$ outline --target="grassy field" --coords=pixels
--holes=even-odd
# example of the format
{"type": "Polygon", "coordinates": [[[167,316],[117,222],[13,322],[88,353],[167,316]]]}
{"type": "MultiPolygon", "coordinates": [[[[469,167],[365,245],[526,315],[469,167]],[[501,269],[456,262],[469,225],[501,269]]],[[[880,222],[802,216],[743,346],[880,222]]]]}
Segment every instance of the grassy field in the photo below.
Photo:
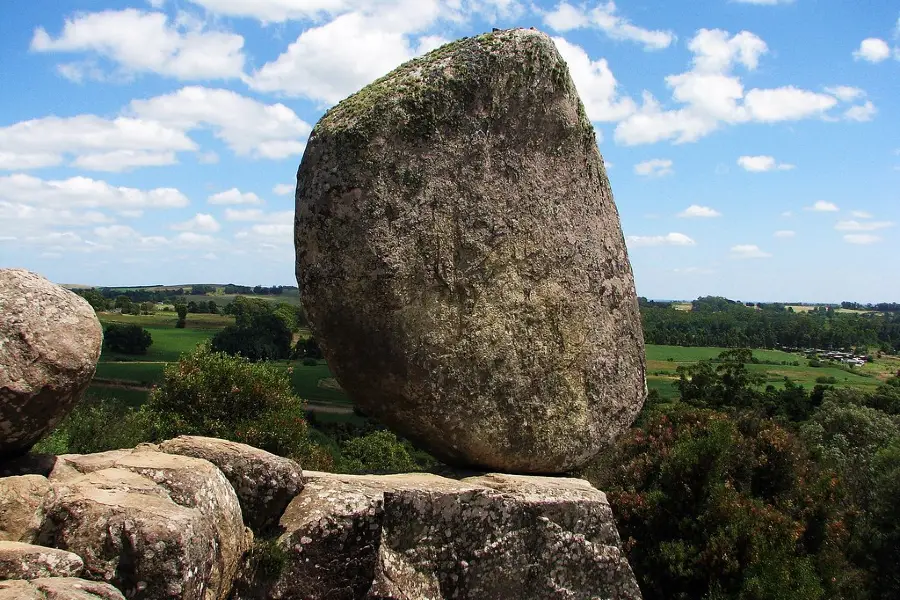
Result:
{"type": "MultiPolygon", "coordinates": [[[[96,379],[108,387],[101,388],[107,395],[116,393],[109,386],[111,382],[125,387],[120,389],[129,396],[122,399],[132,404],[140,404],[147,394],[133,387],[147,388],[161,381],[165,364],[177,360],[182,353],[190,351],[199,344],[211,338],[215,333],[234,321],[230,316],[218,315],[190,314],[187,320],[187,329],[175,329],[175,313],[159,312],[148,316],[101,314],[100,319],[105,324],[113,322],[138,324],[148,329],[154,342],[145,356],[128,356],[104,352],[98,365],[96,379]]],[[[900,371],[900,357],[884,357],[850,372],[834,367],[812,368],[805,357],[776,350],[753,350],[753,357],[763,364],[750,364],[748,369],[764,374],[767,384],[780,385],[786,377],[807,387],[815,386],[817,377],[835,377],[835,385],[871,389],[900,371]]],[[[648,389],[657,389],[664,398],[676,397],[677,368],[716,357],[726,348],[648,345],[646,349],[648,389]]],[[[318,405],[351,406],[352,402],[339,386],[323,360],[316,366],[305,366],[299,361],[277,363],[280,368],[293,368],[291,377],[295,391],[300,397],[318,405]]],[[[264,297],[270,299],[291,297],[286,295],[264,297]]]]}
{"type": "MultiPolygon", "coordinates": [[[[159,311],[150,315],[131,315],[115,313],[100,313],[99,318],[102,324],[114,323],[135,324],[147,328],[159,327],[175,330],[175,325],[177,318],[175,311],[159,311]]],[[[186,320],[186,327],[182,332],[192,330],[212,330],[210,335],[214,335],[217,331],[234,323],[234,317],[228,315],[212,314],[188,314],[186,320]]]]}
{"type": "MultiPolygon", "coordinates": [[[[857,369],[852,373],[836,367],[810,367],[808,359],[801,355],[774,350],[753,350],[753,356],[762,363],[779,363],[777,364],[748,364],[749,370],[764,374],[766,384],[780,385],[786,376],[799,384],[812,388],[820,377],[834,377],[836,387],[854,387],[864,389],[873,389],[900,369],[900,359],[889,357],[883,358],[857,369]]],[[[673,383],[678,379],[676,371],[678,366],[685,366],[704,360],[715,358],[727,348],[703,347],[685,347],[654,345],[648,345],[646,349],[648,389],[658,389],[663,397],[670,398],[678,395],[673,383]]]]}

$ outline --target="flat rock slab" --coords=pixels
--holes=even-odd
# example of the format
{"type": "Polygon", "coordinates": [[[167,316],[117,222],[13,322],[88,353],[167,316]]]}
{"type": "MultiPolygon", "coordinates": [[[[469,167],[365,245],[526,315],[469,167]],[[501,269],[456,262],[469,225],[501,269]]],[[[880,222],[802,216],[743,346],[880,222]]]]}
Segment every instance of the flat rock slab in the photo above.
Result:
{"type": "Polygon", "coordinates": [[[36,274],[20,269],[0,269],[0,461],[21,455],[28,450],[70,412],[82,397],[94,374],[102,343],[102,329],[93,309],[84,299],[36,274]]]}
{"type": "Polygon", "coordinates": [[[56,578],[42,578],[29,581],[16,580],[0,581],[0,600],[126,600],[121,592],[109,584],[75,578],[60,577],[56,578]]]}
{"type": "Polygon", "coordinates": [[[0,580],[17,579],[28,580],[49,577],[77,577],[81,575],[84,568],[83,560],[76,554],[62,550],[18,542],[0,541],[0,580]]]}
{"type": "Polygon", "coordinates": [[[543,33],[519,28],[456,41],[404,65],[328,110],[312,131],[299,169],[296,202],[297,280],[311,326],[339,383],[362,409],[448,463],[513,473],[564,473],[585,464],[631,424],[646,397],[643,337],[634,283],[618,215],[592,127],[564,62],[551,39],[543,33]]]}
{"type": "Polygon", "coordinates": [[[583,480],[499,475],[488,475],[459,481],[426,474],[383,476],[353,476],[308,472],[305,489],[292,501],[280,522],[286,532],[276,541],[283,563],[277,573],[248,569],[236,586],[234,599],[351,600],[367,598],[414,599],[527,599],[566,598],[585,599],[635,599],[641,596],[628,563],[621,553],[619,539],[606,497],[583,480]]]}

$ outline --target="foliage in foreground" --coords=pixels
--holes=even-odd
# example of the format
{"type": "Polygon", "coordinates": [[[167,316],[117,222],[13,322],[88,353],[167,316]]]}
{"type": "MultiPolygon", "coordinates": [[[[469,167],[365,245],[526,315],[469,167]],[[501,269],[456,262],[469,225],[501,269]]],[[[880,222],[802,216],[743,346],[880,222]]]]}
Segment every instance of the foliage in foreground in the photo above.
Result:
{"type": "Polygon", "coordinates": [[[161,385],[152,391],[144,410],[149,420],[153,438],[159,440],[186,434],[209,436],[245,443],[276,454],[308,462],[319,455],[310,441],[303,416],[304,402],[293,393],[289,372],[266,363],[254,363],[247,359],[213,351],[208,345],[202,345],[192,353],[183,355],[180,361],[166,366],[161,385]]]}
{"type": "Polygon", "coordinates": [[[608,494],[624,544],[645,598],[770,599],[844,598],[864,600],[900,597],[900,420],[894,411],[900,404],[900,380],[891,380],[872,393],[816,387],[811,393],[787,380],[783,389],[757,387],[758,381],[742,365],[746,352],[723,352],[718,361],[679,370],[681,400],[667,404],[652,394],[636,425],[584,474],[608,494]]]}

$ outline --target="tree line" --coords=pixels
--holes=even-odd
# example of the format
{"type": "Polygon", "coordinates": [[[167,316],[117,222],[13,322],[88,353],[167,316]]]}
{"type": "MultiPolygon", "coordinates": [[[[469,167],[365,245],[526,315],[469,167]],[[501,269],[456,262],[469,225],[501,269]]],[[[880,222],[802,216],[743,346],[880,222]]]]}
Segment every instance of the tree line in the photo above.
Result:
{"type": "Polygon", "coordinates": [[[865,351],[879,350],[892,353],[900,352],[900,312],[872,313],[839,313],[832,307],[818,307],[808,312],[795,312],[781,303],[750,305],[720,297],[702,297],[692,302],[691,310],[678,310],[671,303],[653,302],[641,297],[640,302],[645,341],[651,344],[687,346],[707,346],[759,348],[774,348],[778,347],[835,349],[850,348],[865,351]]]}

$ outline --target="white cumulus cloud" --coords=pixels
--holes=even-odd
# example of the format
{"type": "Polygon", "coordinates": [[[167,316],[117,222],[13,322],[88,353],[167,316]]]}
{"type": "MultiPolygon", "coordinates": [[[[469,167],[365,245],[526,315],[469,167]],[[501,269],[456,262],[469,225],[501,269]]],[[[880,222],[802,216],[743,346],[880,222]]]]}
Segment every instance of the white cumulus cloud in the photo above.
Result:
{"type": "MultiPolygon", "coordinates": [[[[235,78],[241,76],[244,66],[243,37],[232,33],[207,30],[194,20],[184,19],[171,22],[165,13],[129,9],[84,13],[66,20],[61,33],[55,39],[42,27],[35,29],[30,48],[37,52],[84,52],[107,59],[125,73],[151,72],[183,79],[206,79],[235,78]]],[[[86,78],[104,79],[106,75],[92,63],[62,65],[61,74],[77,81],[86,78]]]]}
{"type": "Polygon", "coordinates": [[[673,232],[665,235],[653,236],[626,236],[626,241],[629,246],[637,247],[669,245],[678,246],[691,246],[697,244],[694,240],[683,233],[673,232]]]}
{"type": "Polygon", "coordinates": [[[720,212],[712,208],[698,205],[692,205],[676,215],[681,218],[712,218],[721,216],[720,212]]]}
{"type": "Polygon", "coordinates": [[[213,215],[205,213],[198,213],[193,217],[186,221],[172,224],[170,228],[177,231],[186,231],[202,233],[212,233],[220,230],[221,226],[213,215]]]}
{"type": "Polygon", "coordinates": [[[674,174],[673,161],[669,159],[651,159],[651,160],[640,162],[634,166],[634,172],[638,175],[652,177],[659,177],[674,174]]]}
{"type": "Polygon", "coordinates": [[[816,201],[813,205],[806,207],[805,206],[805,210],[817,212],[836,212],[840,210],[837,205],[833,203],[825,201],[816,201]]]}
{"type": "Polygon", "coordinates": [[[585,107],[589,119],[594,122],[618,121],[633,113],[637,108],[632,99],[619,96],[618,84],[605,59],[592,60],[583,48],[557,36],[553,40],[559,51],[567,63],[574,82],[585,107]]]}
{"type": "Polygon", "coordinates": [[[242,192],[236,188],[231,189],[211,195],[207,199],[208,204],[223,205],[238,205],[247,204],[256,205],[264,203],[255,193],[249,192],[242,192]]]}
{"type": "Polygon", "coordinates": [[[762,258],[770,258],[772,255],[760,249],[759,246],[751,244],[742,244],[733,246],[730,249],[730,256],[733,258],[743,259],[762,258]]]}
{"type": "Polygon", "coordinates": [[[791,170],[795,168],[795,165],[784,163],[778,163],[773,156],[759,155],[757,156],[742,156],[737,159],[737,164],[747,171],[754,172],[765,172],[775,170],[791,170]]]}
{"type": "Polygon", "coordinates": [[[601,30],[612,39],[635,42],[641,44],[645,50],[658,50],[667,48],[677,39],[673,32],[666,30],[652,30],[634,25],[629,19],[619,14],[617,5],[612,1],[600,3],[590,10],[583,6],[575,6],[566,2],[562,2],[552,11],[544,13],[543,18],[546,25],[552,29],[563,32],[575,29],[591,27],[601,30]]]}
{"type": "Polygon", "coordinates": [[[774,237],[783,239],[796,237],[796,232],[792,230],[779,230],[774,233],[774,237]]]}
{"type": "Polygon", "coordinates": [[[861,42],[859,48],[852,54],[856,60],[864,60],[873,63],[881,62],[887,59],[891,56],[891,50],[888,44],[884,40],[877,38],[867,38],[861,42]]]}
{"type": "Polygon", "coordinates": [[[241,95],[231,90],[189,86],[170,94],[130,102],[129,111],[143,119],[151,119],[168,127],[184,130],[203,128],[212,130],[214,136],[222,140],[238,155],[259,158],[279,159],[302,154],[311,126],[297,116],[295,112],[281,103],[269,105],[241,95]]]}
{"type": "Polygon", "coordinates": [[[277,195],[292,195],[295,191],[295,185],[289,184],[276,184],[273,188],[273,193],[277,195]]]}

